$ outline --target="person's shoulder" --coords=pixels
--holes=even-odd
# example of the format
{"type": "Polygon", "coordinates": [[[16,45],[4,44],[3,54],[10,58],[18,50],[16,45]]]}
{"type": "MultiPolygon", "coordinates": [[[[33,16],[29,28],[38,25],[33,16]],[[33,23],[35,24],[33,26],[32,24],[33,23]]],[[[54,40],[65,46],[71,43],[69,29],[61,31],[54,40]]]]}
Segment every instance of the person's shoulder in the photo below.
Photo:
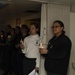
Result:
{"type": "Polygon", "coordinates": [[[26,37],[23,39],[26,40],[30,39],[30,35],[26,37]]]}
{"type": "Polygon", "coordinates": [[[55,36],[53,36],[49,41],[49,42],[54,40],[55,38],[55,36]]]}
{"type": "Polygon", "coordinates": [[[70,39],[67,35],[63,35],[63,37],[62,38],[67,40],[71,40],[70,39]]]}
{"type": "Polygon", "coordinates": [[[37,38],[40,39],[40,37],[37,33],[37,38]]]}
{"type": "Polygon", "coordinates": [[[71,42],[70,38],[66,35],[63,35],[62,39],[63,37],[63,40],[62,41],[71,43],[71,42]]]}

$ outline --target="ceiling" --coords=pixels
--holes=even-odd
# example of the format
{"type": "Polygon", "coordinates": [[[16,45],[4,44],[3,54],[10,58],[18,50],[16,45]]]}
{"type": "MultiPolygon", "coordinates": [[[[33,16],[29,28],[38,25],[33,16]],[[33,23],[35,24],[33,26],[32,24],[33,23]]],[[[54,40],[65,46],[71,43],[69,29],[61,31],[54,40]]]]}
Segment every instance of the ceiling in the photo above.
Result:
{"type": "Polygon", "coordinates": [[[29,1],[27,0],[0,0],[0,22],[2,22],[6,21],[15,17],[18,18],[18,16],[21,17],[25,15],[25,16],[30,15],[34,13],[36,13],[40,12],[41,3],[29,1]],[[4,4],[5,4],[5,5],[4,6],[4,4]]]}
{"type": "Polygon", "coordinates": [[[29,1],[34,1],[47,3],[54,3],[67,4],[75,4],[75,0],[31,0],[29,1]]]}
{"type": "Polygon", "coordinates": [[[36,13],[40,12],[41,4],[42,3],[50,3],[61,4],[70,5],[71,7],[71,11],[74,12],[75,12],[75,0],[0,0],[0,22],[4,22],[15,17],[19,17],[18,16],[20,17],[26,15],[24,16],[30,15],[34,13],[36,13]]]}
{"type": "Polygon", "coordinates": [[[75,12],[75,0],[31,0],[29,1],[34,1],[38,2],[47,3],[60,4],[66,5],[70,5],[71,9],[71,12],[75,12]]]}

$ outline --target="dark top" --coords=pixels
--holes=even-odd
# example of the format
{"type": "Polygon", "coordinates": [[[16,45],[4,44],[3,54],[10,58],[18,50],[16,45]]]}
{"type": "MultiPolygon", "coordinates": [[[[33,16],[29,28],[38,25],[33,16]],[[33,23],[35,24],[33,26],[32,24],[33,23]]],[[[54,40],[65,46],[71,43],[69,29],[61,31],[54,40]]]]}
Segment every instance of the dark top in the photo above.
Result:
{"type": "Polygon", "coordinates": [[[2,38],[0,35],[0,46],[3,45],[5,45],[5,42],[6,40],[4,36],[2,38]]]}
{"type": "Polygon", "coordinates": [[[17,34],[16,33],[15,40],[15,45],[19,44],[21,39],[21,35],[22,37],[21,33],[17,34]]]}
{"type": "Polygon", "coordinates": [[[70,55],[71,46],[71,42],[69,38],[64,34],[60,35],[57,39],[55,36],[49,41],[47,49],[48,49],[48,52],[46,56],[45,63],[45,68],[47,72],[59,73],[60,74],[66,75],[68,67],[70,55]]]}

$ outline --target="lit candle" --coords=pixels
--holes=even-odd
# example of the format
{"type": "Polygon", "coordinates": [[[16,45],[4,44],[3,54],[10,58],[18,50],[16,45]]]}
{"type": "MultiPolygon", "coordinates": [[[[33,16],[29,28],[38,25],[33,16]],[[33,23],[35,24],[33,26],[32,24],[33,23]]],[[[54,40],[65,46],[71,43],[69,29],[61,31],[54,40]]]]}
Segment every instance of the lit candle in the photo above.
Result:
{"type": "Polygon", "coordinates": [[[1,38],[3,38],[3,35],[1,35],[1,38]]]}
{"type": "Polygon", "coordinates": [[[11,38],[11,35],[9,35],[8,38],[11,38]]]}
{"type": "Polygon", "coordinates": [[[42,38],[40,36],[40,44],[39,48],[44,48],[42,42],[42,38]]]}

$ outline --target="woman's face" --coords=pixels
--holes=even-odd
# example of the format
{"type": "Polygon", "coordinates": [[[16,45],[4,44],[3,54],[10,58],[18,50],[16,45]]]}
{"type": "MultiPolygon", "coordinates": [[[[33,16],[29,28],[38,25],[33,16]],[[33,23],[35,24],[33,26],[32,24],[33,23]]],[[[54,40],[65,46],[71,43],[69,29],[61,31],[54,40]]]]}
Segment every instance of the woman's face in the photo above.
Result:
{"type": "Polygon", "coordinates": [[[30,33],[31,35],[35,35],[37,33],[38,29],[33,25],[31,25],[30,28],[30,33]]]}
{"type": "Polygon", "coordinates": [[[61,33],[63,29],[63,26],[62,28],[58,22],[55,22],[52,27],[52,31],[54,35],[55,33],[55,35],[61,33]]]}

